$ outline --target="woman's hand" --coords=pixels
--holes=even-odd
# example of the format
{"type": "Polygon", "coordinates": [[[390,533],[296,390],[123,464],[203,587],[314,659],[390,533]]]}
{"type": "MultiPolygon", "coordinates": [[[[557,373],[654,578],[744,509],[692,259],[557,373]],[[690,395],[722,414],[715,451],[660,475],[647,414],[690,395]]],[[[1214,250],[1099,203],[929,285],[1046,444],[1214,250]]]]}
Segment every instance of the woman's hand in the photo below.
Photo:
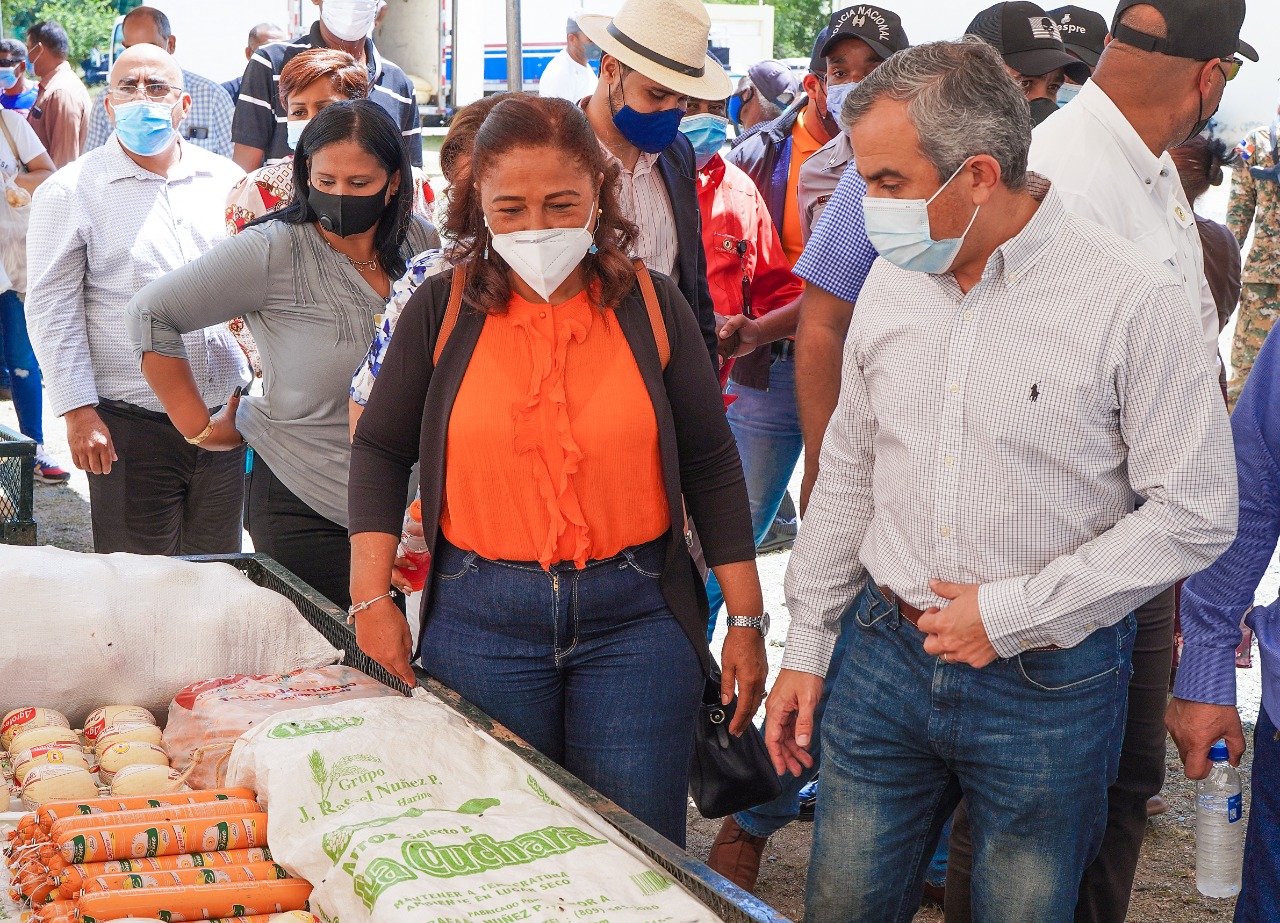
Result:
{"type": "Polygon", "coordinates": [[[390,575],[390,579],[393,586],[407,597],[416,591],[401,569],[405,568],[411,570],[415,567],[409,559],[397,549],[397,555],[390,575]]]}
{"type": "Polygon", "coordinates": [[[226,451],[240,447],[243,443],[243,438],[236,427],[236,416],[243,388],[237,387],[232,393],[223,409],[213,416],[210,421],[213,425],[213,429],[208,437],[200,444],[200,448],[212,451],[226,451]]]}
{"type": "Polygon", "coordinates": [[[736,686],[738,703],[729,731],[736,736],[741,736],[753,718],[762,702],[768,670],[764,638],[757,629],[744,627],[729,627],[721,655],[722,677],[722,703],[727,705],[732,700],[736,686]]]}
{"type": "Polygon", "coordinates": [[[412,688],[417,685],[417,679],[410,665],[411,632],[405,616],[390,599],[383,599],[355,615],[355,623],[357,643],[361,650],[412,688]]]}

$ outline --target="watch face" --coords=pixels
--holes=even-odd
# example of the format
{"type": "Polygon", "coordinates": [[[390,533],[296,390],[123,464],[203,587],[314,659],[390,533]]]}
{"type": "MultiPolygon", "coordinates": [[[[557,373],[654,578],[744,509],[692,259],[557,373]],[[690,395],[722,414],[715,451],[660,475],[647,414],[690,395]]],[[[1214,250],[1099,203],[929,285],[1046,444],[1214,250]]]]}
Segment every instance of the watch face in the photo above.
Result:
{"type": "Polygon", "coordinates": [[[760,631],[762,636],[767,636],[770,626],[770,615],[766,610],[763,614],[760,631]]]}

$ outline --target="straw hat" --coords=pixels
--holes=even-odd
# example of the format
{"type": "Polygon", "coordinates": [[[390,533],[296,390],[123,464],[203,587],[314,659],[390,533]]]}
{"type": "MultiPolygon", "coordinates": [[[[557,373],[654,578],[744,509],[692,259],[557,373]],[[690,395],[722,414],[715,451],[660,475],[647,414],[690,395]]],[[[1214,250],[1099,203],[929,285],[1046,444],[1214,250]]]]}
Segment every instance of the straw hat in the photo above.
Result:
{"type": "Polygon", "coordinates": [[[719,63],[707,54],[710,18],[701,0],[627,0],[616,15],[582,14],[576,19],[582,32],[606,53],[661,85],[681,94],[698,99],[718,100],[728,98],[733,92],[732,81],[719,63]]]}

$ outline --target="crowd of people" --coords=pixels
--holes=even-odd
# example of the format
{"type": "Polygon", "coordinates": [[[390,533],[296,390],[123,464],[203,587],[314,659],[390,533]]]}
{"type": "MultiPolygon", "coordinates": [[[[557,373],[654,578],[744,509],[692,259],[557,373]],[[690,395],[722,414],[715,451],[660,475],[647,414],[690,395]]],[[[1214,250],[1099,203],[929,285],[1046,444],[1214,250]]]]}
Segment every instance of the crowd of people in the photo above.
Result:
{"type": "Polygon", "coordinates": [[[361,649],[411,684],[415,662],[676,844],[685,845],[688,763],[706,680],[716,668],[739,735],[765,702],[764,733],[782,795],[724,820],[708,864],[751,891],[770,836],[808,811],[816,815],[805,919],[819,923],[910,921],[924,898],[943,903],[947,921],[1118,921],[1125,919],[1149,812],[1160,811],[1168,732],[1191,779],[1204,778],[1220,738],[1237,764],[1245,748],[1233,673],[1257,634],[1264,678],[1238,923],[1280,919],[1280,627],[1253,595],[1280,538],[1280,412],[1268,401],[1280,360],[1267,336],[1280,305],[1280,115],[1236,145],[1205,132],[1231,79],[1259,54],[1242,39],[1244,0],[1122,0],[1113,14],[1009,0],[977,12],[962,38],[911,45],[913,23],[881,5],[856,4],[830,14],[803,72],[763,60],[735,83],[708,50],[709,18],[700,0],[625,0],[616,15],[577,14],[537,94],[496,94],[457,111],[441,148],[442,201],[426,177],[413,86],[372,40],[378,0],[319,0],[320,20],[299,37],[264,22],[250,32],[243,78],[220,85],[178,66],[169,19],[152,6],[130,12],[106,91],[94,101],[69,66],[67,33],[53,21],[0,44],[0,167],[7,184],[0,321],[5,369],[22,430],[39,444],[37,476],[58,483],[71,473],[43,448],[42,401],[65,421],[71,463],[88,474],[95,551],[174,555],[240,552],[242,534],[350,614],[361,649]],[[799,527],[785,580],[790,622],[781,672],[765,700],[769,620],[754,559],[787,505],[787,487],[803,456],[799,527]],[[406,613],[401,531],[411,500],[432,557],[420,610],[406,613]],[[1233,171],[1228,227],[1196,215],[1194,203],[1233,171]],[[1216,339],[1238,310],[1229,381],[1216,339]],[[723,608],[726,641],[710,647],[723,608]]]}

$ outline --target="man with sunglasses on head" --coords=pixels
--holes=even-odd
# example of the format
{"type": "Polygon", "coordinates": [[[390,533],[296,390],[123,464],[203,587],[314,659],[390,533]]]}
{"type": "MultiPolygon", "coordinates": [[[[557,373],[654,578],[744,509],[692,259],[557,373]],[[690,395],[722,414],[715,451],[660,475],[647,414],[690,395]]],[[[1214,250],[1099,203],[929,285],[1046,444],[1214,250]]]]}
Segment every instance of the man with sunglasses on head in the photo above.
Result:
{"type": "MultiPolygon", "coordinates": [[[[88,473],[94,551],[168,555],[233,553],[240,551],[245,449],[214,453],[199,447],[209,433],[187,439],[177,430],[142,375],[126,327],[126,306],[144,285],[206,253],[225,237],[225,193],[244,173],[228,159],[194,146],[177,131],[191,105],[178,65],[163,48],[141,43],[124,51],[112,68],[106,106],[115,130],[109,141],[56,173],[35,192],[31,208],[26,312],[33,345],[45,375],[46,398],[56,414],[64,417],[74,464],[88,473]]],[[[250,377],[245,357],[225,325],[185,333],[183,341],[204,407],[214,415],[250,377]]]]}
{"type": "MultiPolygon", "coordinates": [[[[1203,331],[1205,363],[1218,375],[1216,304],[1205,277],[1202,247],[1193,213],[1168,150],[1199,133],[1218,109],[1225,87],[1241,67],[1240,55],[1256,62],[1259,55],[1239,37],[1245,14],[1245,0],[1121,0],[1112,22],[1109,41],[1093,73],[1072,102],[1047,118],[1035,131],[1029,168],[1048,177],[1069,211],[1112,229],[1149,253],[1182,286],[1186,305],[1203,331]]],[[[1147,822],[1147,800],[1161,791],[1165,774],[1165,714],[1174,641],[1174,590],[1170,587],[1136,610],[1138,632],[1134,647],[1127,716],[1117,780],[1109,787],[1106,830],[1099,854],[1084,872],[1075,917],[1076,921],[1124,921],[1147,822]]],[[[967,877],[962,863],[952,862],[947,889],[949,919],[964,920],[951,912],[968,894],[956,879],[967,877]]],[[[965,821],[957,820],[960,839],[965,838],[965,821]]],[[[1233,748],[1233,763],[1241,754],[1233,748]]]]}

